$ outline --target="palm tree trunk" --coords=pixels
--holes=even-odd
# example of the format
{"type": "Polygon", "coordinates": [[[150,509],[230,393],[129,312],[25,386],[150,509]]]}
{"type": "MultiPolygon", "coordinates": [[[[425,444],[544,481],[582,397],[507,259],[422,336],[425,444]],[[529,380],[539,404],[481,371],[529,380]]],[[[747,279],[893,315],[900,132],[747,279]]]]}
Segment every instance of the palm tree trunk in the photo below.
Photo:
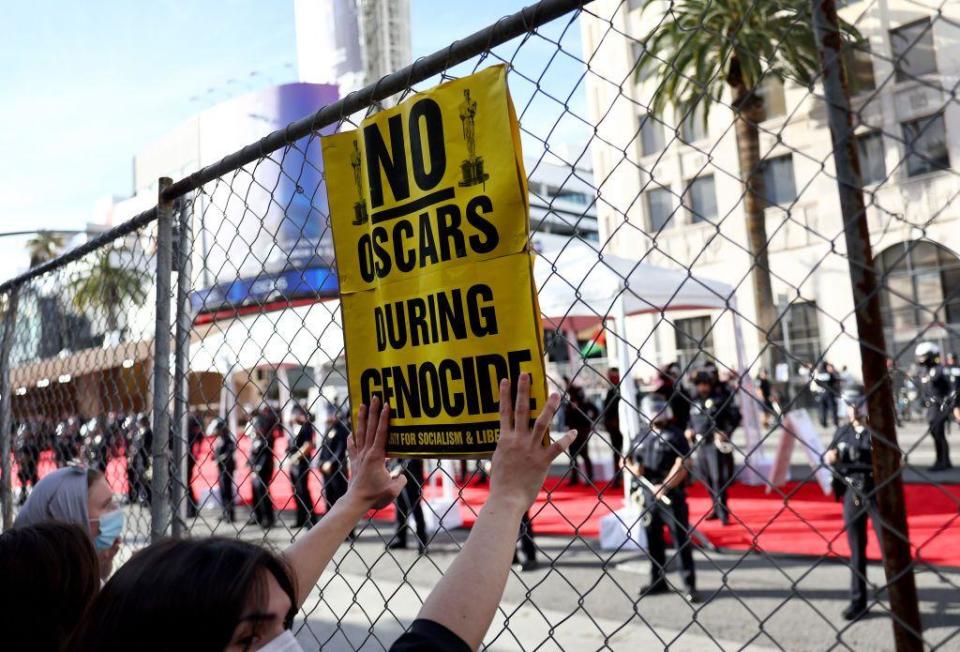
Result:
{"type": "Polygon", "coordinates": [[[782,359],[782,331],[773,297],[767,249],[768,241],[765,220],[765,187],[761,162],[758,124],[764,119],[765,113],[762,99],[746,92],[743,88],[737,90],[734,103],[737,110],[735,125],[741,179],[744,186],[744,209],[748,239],[748,247],[752,261],[751,275],[756,313],[756,323],[763,367],[770,370],[782,359]]]}

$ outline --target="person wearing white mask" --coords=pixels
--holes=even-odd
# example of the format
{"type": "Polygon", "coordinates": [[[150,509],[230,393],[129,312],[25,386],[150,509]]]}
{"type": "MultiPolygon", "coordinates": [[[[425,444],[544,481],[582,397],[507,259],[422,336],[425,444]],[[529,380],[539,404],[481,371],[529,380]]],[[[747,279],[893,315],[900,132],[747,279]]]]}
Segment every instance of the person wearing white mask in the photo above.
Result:
{"type": "Polygon", "coordinates": [[[110,576],[114,559],[119,549],[124,522],[124,515],[115,502],[112,492],[103,473],[95,469],[78,466],[68,466],[50,473],[39,482],[18,514],[13,528],[24,527],[50,521],[77,524],[89,532],[98,556],[101,578],[105,580],[110,576]]]}
{"type": "MultiPolygon", "coordinates": [[[[297,613],[341,543],[370,509],[382,508],[392,502],[407,481],[403,475],[393,477],[386,468],[385,455],[390,409],[373,397],[370,407],[360,406],[357,417],[358,429],[350,439],[351,479],[346,493],[317,524],[280,555],[246,542],[221,538],[162,541],[135,554],[103,587],[71,645],[71,650],[109,652],[115,650],[206,650],[292,652],[302,649],[291,628],[297,613]]],[[[521,518],[539,493],[551,462],[572,443],[575,431],[544,447],[544,441],[560,398],[552,394],[534,426],[530,427],[530,376],[524,373],[519,380],[515,413],[510,404],[510,382],[505,380],[500,385],[501,435],[493,460],[490,494],[463,549],[429,595],[412,627],[393,644],[392,650],[437,650],[464,651],[478,648],[494,616],[506,584],[521,518]]]]}

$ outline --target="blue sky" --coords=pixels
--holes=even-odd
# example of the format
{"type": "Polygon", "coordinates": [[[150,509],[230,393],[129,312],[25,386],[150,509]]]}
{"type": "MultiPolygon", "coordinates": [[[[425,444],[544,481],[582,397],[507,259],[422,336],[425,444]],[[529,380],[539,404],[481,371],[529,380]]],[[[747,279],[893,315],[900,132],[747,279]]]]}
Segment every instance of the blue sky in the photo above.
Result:
{"type": "MultiPolygon", "coordinates": [[[[0,202],[0,232],[30,228],[84,228],[98,199],[112,195],[123,196],[130,193],[133,155],[194,113],[224,99],[270,84],[296,81],[293,0],[142,1],[94,0],[79,2],[36,0],[30,3],[9,3],[0,26],[0,119],[0,202]]],[[[529,3],[515,0],[412,0],[412,35],[414,56],[423,56],[529,3]]],[[[13,275],[27,266],[23,238],[0,238],[0,280],[13,275]]],[[[555,47],[539,38],[522,47],[517,68],[537,76],[555,47]]],[[[569,93],[578,68],[572,59],[562,58],[548,70],[569,93]]],[[[568,32],[563,47],[579,55],[579,31],[576,27],[568,32]]],[[[542,98],[531,108],[553,118],[558,111],[542,98]]],[[[532,88],[515,87],[518,107],[525,104],[532,88]]]]}

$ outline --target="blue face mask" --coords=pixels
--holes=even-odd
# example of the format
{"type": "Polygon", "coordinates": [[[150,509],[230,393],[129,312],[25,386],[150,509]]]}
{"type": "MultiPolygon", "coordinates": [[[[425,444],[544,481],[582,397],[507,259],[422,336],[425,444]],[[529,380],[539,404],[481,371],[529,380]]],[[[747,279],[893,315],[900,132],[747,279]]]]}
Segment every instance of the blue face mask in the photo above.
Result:
{"type": "Polygon", "coordinates": [[[124,524],[124,513],[119,509],[104,514],[99,518],[100,532],[95,541],[95,548],[99,551],[110,549],[120,535],[124,524]]]}

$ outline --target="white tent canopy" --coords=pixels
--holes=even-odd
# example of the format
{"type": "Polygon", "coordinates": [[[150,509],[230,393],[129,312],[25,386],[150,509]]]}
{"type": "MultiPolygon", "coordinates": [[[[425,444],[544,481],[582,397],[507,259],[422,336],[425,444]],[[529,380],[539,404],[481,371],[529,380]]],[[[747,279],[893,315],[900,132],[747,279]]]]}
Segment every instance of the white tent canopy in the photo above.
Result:
{"type": "Polygon", "coordinates": [[[585,242],[573,240],[562,249],[538,254],[535,265],[535,280],[539,293],[542,316],[555,320],[565,317],[616,317],[619,309],[616,304],[623,288],[623,309],[627,315],[662,311],[728,307],[734,300],[734,289],[725,283],[695,277],[685,271],[672,270],[600,252],[585,242]]]}

